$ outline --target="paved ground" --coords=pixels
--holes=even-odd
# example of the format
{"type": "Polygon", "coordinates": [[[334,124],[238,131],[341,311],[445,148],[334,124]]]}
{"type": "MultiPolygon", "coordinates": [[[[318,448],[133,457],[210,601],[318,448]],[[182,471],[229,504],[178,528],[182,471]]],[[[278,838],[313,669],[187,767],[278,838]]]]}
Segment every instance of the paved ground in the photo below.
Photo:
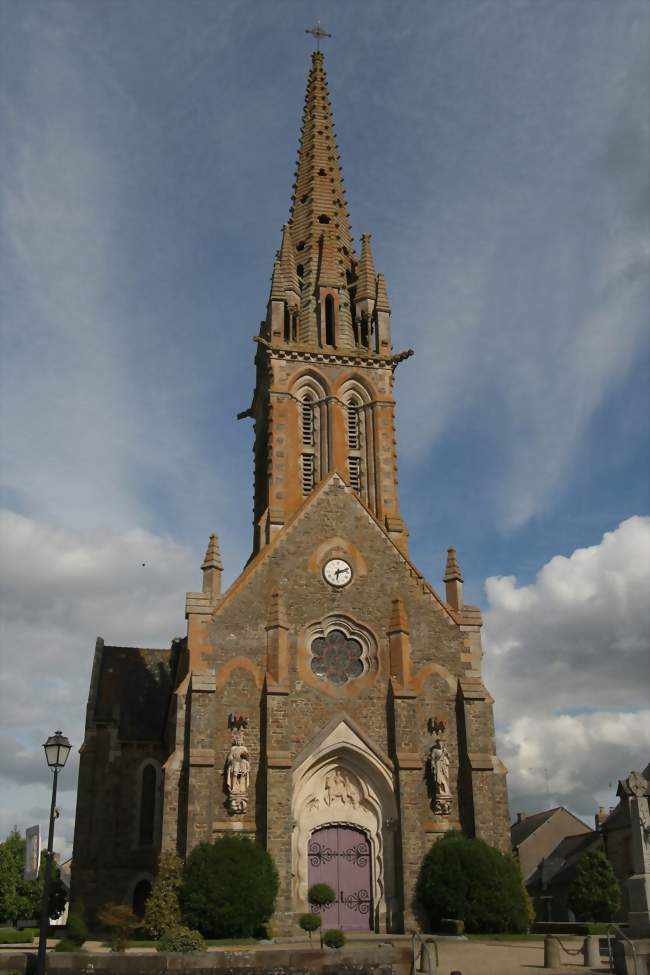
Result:
{"type": "MultiPolygon", "coordinates": [[[[564,964],[559,968],[545,969],[543,941],[482,942],[451,940],[438,941],[439,960],[438,975],[451,975],[452,971],[463,975],[533,975],[538,972],[548,975],[571,975],[579,972],[583,975],[605,975],[610,970],[605,959],[599,967],[586,969],[583,965],[581,955],[573,956],[563,953],[564,964]]],[[[86,942],[85,950],[102,953],[109,952],[98,942],[86,942]]],[[[568,940],[563,942],[570,948],[574,949],[580,946],[580,939],[568,940]]],[[[140,948],[129,951],[145,954],[155,953],[155,949],[140,948]]],[[[13,951],[29,950],[28,946],[5,946],[13,951]]],[[[238,950],[232,947],[212,947],[209,951],[238,950]]],[[[257,947],[248,945],[244,950],[250,951],[257,947]]],[[[56,943],[48,940],[48,948],[56,943]]],[[[300,946],[294,943],[290,947],[295,948],[300,946]]]]}
{"type": "MultiPolygon", "coordinates": [[[[609,969],[606,960],[600,967],[587,969],[583,965],[582,956],[570,956],[563,953],[563,958],[567,961],[561,968],[545,969],[543,940],[538,941],[527,941],[499,942],[451,941],[439,942],[439,975],[450,975],[454,970],[466,975],[534,975],[535,971],[543,972],[547,975],[570,975],[570,973],[607,973],[609,969]]],[[[579,941],[566,941],[568,947],[575,948],[579,946],[579,941]]]]}

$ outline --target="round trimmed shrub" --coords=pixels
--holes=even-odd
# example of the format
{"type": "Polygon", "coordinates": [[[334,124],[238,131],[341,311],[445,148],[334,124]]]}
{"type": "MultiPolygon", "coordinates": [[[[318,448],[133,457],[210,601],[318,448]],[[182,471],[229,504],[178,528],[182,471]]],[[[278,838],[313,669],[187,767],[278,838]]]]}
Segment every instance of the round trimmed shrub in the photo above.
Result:
{"type": "Polygon", "coordinates": [[[205,950],[205,943],[203,937],[198,931],[192,930],[185,926],[179,925],[175,927],[167,928],[161,936],[156,946],[157,951],[162,952],[170,952],[185,953],[196,952],[205,950]]]}
{"type": "Polygon", "coordinates": [[[272,858],[260,845],[246,837],[224,836],[211,843],[198,844],[191,852],[186,863],[180,892],[181,912],[190,926],[209,938],[252,936],[258,927],[268,921],[273,913],[279,884],[277,871],[272,858]]]}
{"type": "Polygon", "coordinates": [[[310,913],[304,913],[299,920],[299,925],[301,929],[309,933],[309,938],[311,943],[312,933],[321,927],[321,919],[319,915],[310,913]]]}
{"type": "Polygon", "coordinates": [[[323,943],[328,947],[336,949],[342,948],[346,940],[344,933],[338,929],[330,929],[325,932],[322,939],[323,943]]]}
{"type": "Polygon", "coordinates": [[[417,898],[432,931],[440,931],[443,919],[460,919],[464,921],[465,930],[470,933],[526,932],[528,921],[527,902],[519,868],[513,856],[502,854],[481,840],[468,838],[459,833],[450,833],[434,844],[423,860],[417,884],[417,898]]]}
{"type": "Polygon", "coordinates": [[[336,902],[336,893],[329,885],[322,883],[318,883],[311,886],[308,891],[308,902],[313,905],[319,907],[323,907],[336,902]]]}

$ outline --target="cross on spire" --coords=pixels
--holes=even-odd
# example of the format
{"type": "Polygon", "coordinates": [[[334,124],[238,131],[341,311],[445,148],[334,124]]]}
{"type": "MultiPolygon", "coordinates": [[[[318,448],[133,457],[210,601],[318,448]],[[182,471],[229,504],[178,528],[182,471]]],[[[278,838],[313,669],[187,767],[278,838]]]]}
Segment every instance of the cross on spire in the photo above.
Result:
{"type": "Polygon", "coordinates": [[[333,36],[322,29],[320,22],[318,20],[316,26],[309,29],[305,29],[305,33],[312,34],[316,41],[317,47],[317,51],[320,51],[320,42],[321,38],[330,38],[333,36]]]}

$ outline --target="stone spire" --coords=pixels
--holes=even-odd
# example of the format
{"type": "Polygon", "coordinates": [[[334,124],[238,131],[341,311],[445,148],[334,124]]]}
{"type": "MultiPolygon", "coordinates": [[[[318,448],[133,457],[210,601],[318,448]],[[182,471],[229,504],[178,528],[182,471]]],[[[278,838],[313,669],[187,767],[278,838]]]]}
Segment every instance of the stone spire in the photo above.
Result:
{"type": "Polygon", "coordinates": [[[447,551],[447,559],[444,577],[446,592],[446,601],[453,609],[460,610],[463,606],[463,579],[457,558],[455,548],[451,547],[447,551]]]}
{"type": "Polygon", "coordinates": [[[204,559],[201,567],[203,574],[203,592],[215,597],[219,595],[221,591],[221,574],[223,567],[220,553],[218,537],[214,532],[210,536],[208,545],[204,559]]]}

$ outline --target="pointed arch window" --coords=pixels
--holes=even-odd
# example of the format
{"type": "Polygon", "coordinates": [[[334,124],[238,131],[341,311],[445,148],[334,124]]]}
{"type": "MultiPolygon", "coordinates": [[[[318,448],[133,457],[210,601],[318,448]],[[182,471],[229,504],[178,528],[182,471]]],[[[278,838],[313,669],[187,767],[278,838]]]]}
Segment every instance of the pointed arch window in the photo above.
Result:
{"type": "Polygon", "coordinates": [[[365,496],[365,487],[363,457],[364,443],[364,422],[363,405],[359,396],[353,393],[348,396],[345,403],[347,427],[347,458],[349,482],[352,489],[360,495],[365,496]]]}
{"type": "Polygon", "coordinates": [[[298,392],[298,411],[299,435],[301,447],[299,476],[302,494],[306,496],[311,492],[321,476],[322,469],[321,450],[321,408],[324,394],[310,382],[298,392]]]}

